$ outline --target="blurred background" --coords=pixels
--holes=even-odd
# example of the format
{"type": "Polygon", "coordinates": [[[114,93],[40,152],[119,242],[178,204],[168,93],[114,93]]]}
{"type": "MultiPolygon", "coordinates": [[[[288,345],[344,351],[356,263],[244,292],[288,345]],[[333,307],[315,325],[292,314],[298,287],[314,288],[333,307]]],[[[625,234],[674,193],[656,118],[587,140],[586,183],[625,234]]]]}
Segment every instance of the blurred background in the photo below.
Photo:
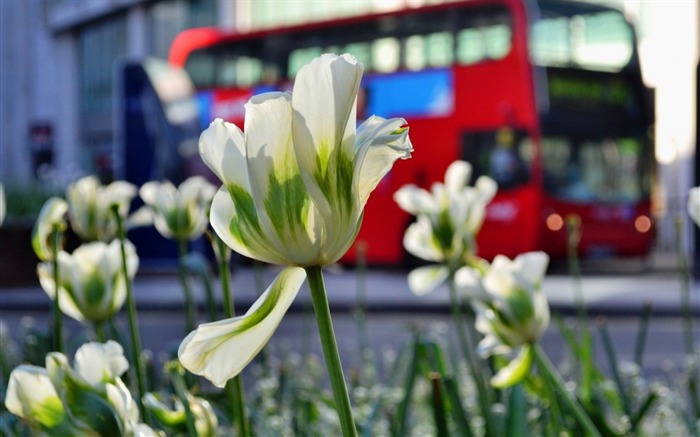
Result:
{"type": "MultiPolygon", "coordinates": [[[[600,0],[585,2],[486,1],[454,2],[411,0],[257,0],[5,0],[0,3],[0,177],[8,194],[8,219],[25,214],[43,203],[42,194],[62,191],[66,184],[85,174],[98,174],[104,182],[124,178],[138,184],[163,177],[178,182],[189,175],[205,172],[197,155],[196,138],[214,116],[242,124],[242,104],[255,92],[288,88],[298,67],[324,51],[348,51],[364,62],[366,71],[357,115],[405,116],[409,122],[416,152],[412,160],[399,163],[373,196],[362,231],[358,240],[366,241],[369,262],[396,264],[409,262],[399,242],[408,222],[391,201],[391,194],[404,182],[428,187],[442,176],[453,159],[470,159],[477,173],[496,178],[501,189],[490,209],[479,243],[486,257],[538,249],[565,256],[564,220],[574,214],[583,219],[582,255],[591,258],[664,258],[679,247],[688,255],[698,259],[698,230],[685,219],[689,187],[700,185],[697,147],[699,6],[696,0],[600,0]],[[519,168],[503,172],[503,165],[515,165],[519,168]]],[[[139,251],[144,258],[169,255],[147,247],[139,251]]],[[[354,261],[354,248],[346,259],[354,261]]]]}

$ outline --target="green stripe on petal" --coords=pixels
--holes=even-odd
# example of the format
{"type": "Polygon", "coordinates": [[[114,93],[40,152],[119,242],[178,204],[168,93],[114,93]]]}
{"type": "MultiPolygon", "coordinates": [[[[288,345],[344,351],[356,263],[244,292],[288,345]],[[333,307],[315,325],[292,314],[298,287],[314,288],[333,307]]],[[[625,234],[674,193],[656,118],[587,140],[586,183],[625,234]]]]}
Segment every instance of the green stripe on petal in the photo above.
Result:
{"type": "Polygon", "coordinates": [[[205,377],[218,387],[223,387],[228,380],[238,375],[266,344],[276,329],[298,292],[306,276],[302,268],[290,267],[281,271],[271,285],[249,310],[245,315],[201,325],[184,339],[178,350],[178,356],[183,366],[191,372],[205,377]]]}
{"type": "Polygon", "coordinates": [[[256,212],[251,195],[239,186],[232,186],[228,188],[222,187],[213,198],[210,214],[210,220],[213,228],[222,241],[235,251],[245,256],[269,263],[281,264],[285,261],[268,242],[267,238],[261,231],[256,212]]]}
{"type": "Polygon", "coordinates": [[[534,352],[530,344],[525,344],[521,349],[517,356],[513,359],[504,367],[499,370],[498,373],[491,378],[491,384],[497,388],[505,388],[516,384],[524,379],[529,373],[534,357],[534,352]]]}

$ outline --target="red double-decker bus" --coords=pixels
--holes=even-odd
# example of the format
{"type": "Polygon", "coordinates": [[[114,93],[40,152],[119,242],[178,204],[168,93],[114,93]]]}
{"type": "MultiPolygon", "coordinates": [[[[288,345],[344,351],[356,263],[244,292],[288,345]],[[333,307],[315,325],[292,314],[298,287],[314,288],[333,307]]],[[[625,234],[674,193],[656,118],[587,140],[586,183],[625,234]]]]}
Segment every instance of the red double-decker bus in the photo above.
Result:
{"type": "MultiPolygon", "coordinates": [[[[400,210],[391,197],[404,184],[415,183],[426,188],[443,178],[447,165],[459,158],[473,163],[475,176],[488,174],[499,183],[499,191],[488,208],[485,223],[479,235],[479,254],[489,259],[497,254],[512,256],[526,251],[543,250],[555,257],[566,254],[565,218],[573,213],[581,218],[582,232],[579,248],[583,256],[621,256],[646,254],[653,243],[650,194],[653,159],[651,94],[642,81],[634,30],[618,10],[594,4],[551,0],[472,0],[245,33],[228,33],[215,28],[189,29],[178,36],[171,47],[170,62],[187,70],[198,90],[203,126],[217,116],[243,127],[244,103],[255,93],[289,88],[299,67],[324,52],[351,53],[365,65],[358,115],[402,116],[408,120],[415,151],[411,160],[398,162],[370,197],[357,241],[366,241],[368,262],[395,265],[406,258],[401,239],[412,218],[400,210]]],[[[353,247],[344,260],[352,261],[356,255],[353,247]]]]}

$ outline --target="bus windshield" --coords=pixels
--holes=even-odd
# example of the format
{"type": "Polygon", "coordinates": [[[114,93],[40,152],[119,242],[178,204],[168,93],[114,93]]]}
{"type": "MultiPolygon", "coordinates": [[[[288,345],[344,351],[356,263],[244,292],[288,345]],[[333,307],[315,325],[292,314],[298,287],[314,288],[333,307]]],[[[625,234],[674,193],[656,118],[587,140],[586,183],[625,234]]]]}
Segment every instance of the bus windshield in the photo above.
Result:
{"type": "Polygon", "coordinates": [[[635,41],[631,26],[620,12],[613,10],[566,9],[558,3],[556,8],[548,3],[542,2],[541,18],[533,23],[530,34],[530,55],[535,65],[553,67],[573,67],[590,70],[605,71],[619,71],[626,67],[633,58],[635,41]]]}

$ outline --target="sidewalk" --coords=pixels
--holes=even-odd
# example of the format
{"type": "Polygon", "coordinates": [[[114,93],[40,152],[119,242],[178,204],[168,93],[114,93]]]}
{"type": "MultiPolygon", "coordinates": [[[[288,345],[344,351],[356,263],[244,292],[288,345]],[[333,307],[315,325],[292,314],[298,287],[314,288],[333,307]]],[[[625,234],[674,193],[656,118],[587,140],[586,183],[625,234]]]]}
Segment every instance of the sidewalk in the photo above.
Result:
{"type": "MultiPolygon", "coordinates": [[[[651,304],[654,316],[681,316],[681,283],[677,274],[666,271],[652,273],[583,275],[581,285],[585,304],[590,315],[611,316],[632,316],[640,314],[646,302],[651,304]]],[[[443,287],[428,295],[420,297],[413,295],[407,287],[405,270],[380,270],[372,269],[367,273],[365,283],[367,312],[423,313],[438,312],[450,312],[448,288],[443,287]]],[[[138,311],[178,311],[183,308],[184,296],[177,276],[171,272],[158,274],[142,274],[134,281],[134,293],[138,311]]],[[[358,277],[354,269],[340,272],[328,271],[324,273],[330,303],[332,311],[352,311],[357,307],[358,277]]],[[[50,309],[50,301],[36,281],[36,285],[24,287],[0,287],[0,318],[5,311],[41,311],[50,309]]],[[[573,279],[568,275],[552,274],[545,277],[543,288],[553,309],[564,314],[572,314],[576,311],[575,286],[573,279]]],[[[252,267],[241,267],[234,270],[231,281],[234,299],[239,313],[248,308],[257,298],[255,273],[252,267]]],[[[700,316],[700,285],[697,280],[690,280],[691,312],[696,317],[700,316]]],[[[290,311],[300,311],[311,303],[305,284],[290,311]]],[[[193,277],[190,282],[200,308],[205,308],[205,294],[203,285],[193,277]]],[[[264,267],[262,277],[263,288],[269,286],[278,271],[278,267],[264,267]]],[[[214,283],[214,291],[217,300],[221,302],[219,283],[214,283]]]]}

